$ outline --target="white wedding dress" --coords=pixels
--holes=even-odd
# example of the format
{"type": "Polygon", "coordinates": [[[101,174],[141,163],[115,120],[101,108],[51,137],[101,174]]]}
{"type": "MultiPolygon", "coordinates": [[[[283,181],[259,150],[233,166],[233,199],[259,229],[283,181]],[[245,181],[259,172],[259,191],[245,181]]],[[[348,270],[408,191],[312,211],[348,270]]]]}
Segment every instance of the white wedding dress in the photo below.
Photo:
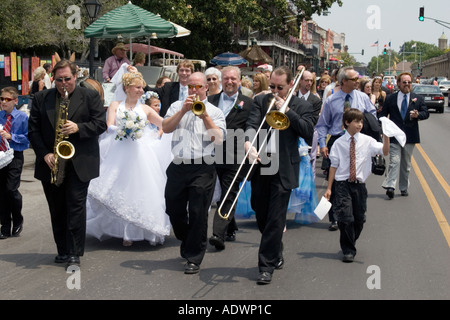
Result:
{"type": "MultiPolygon", "coordinates": [[[[92,180],[88,189],[87,208],[87,233],[101,240],[113,237],[131,241],[148,240],[152,245],[161,244],[170,233],[171,224],[165,211],[165,202],[164,193],[167,176],[165,172],[172,159],[170,146],[171,136],[165,134],[160,138],[158,132],[149,124],[145,126],[143,137],[134,141],[130,139],[116,140],[118,126],[110,126],[107,131],[100,136],[100,176],[92,180]]],[[[146,116],[139,102],[138,102],[133,110],[146,120],[146,116]]],[[[117,113],[126,109],[123,101],[119,106],[116,114],[116,123],[119,124],[117,113]]]]}

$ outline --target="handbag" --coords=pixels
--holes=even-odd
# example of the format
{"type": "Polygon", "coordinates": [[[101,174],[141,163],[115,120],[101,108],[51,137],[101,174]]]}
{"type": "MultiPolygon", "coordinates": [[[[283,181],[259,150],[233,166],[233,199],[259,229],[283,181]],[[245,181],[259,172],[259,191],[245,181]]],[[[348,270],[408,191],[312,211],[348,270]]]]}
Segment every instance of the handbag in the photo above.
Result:
{"type": "Polygon", "coordinates": [[[377,155],[374,157],[372,157],[372,173],[376,175],[383,175],[385,171],[386,167],[386,162],[383,156],[381,155],[377,155]]]}
{"type": "MultiPolygon", "coordinates": [[[[11,163],[14,157],[14,150],[11,148],[10,147],[8,142],[5,138],[4,140],[7,150],[5,151],[0,151],[0,169],[2,169],[11,163]]],[[[2,127],[2,125],[0,129],[1,131],[2,127]]]]}

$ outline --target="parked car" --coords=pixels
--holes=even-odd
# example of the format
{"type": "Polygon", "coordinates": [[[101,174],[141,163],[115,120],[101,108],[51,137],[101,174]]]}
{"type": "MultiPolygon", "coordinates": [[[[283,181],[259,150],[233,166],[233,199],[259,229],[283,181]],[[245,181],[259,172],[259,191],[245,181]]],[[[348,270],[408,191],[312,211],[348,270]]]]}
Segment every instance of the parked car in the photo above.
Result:
{"type": "Polygon", "coordinates": [[[440,82],[439,87],[444,96],[447,96],[449,92],[450,88],[450,81],[448,80],[444,80],[440,82]]]}
{"type": "Polygon", "coordinates": [[[432,109],[440,113],[444,113],[444,96],[438,86],[428,85],[416,85],[412,87],[412,92],[413,92],[424,97],[424,102],[428,109],[432,109]]]}

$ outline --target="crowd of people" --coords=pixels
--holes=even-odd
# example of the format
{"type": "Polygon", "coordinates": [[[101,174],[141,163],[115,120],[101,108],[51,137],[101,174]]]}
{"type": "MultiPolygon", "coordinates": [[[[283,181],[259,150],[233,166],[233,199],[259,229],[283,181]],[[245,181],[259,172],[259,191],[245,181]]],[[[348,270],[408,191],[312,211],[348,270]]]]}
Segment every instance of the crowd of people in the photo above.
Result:
{"type": "Polygon", "coordinates": [[[405,72],[398,76],[398,92],[394,93],[381,87],[381,77],[362,78],[351,66],[317,76],[303,66],[298,67],[299,79],[287,66],[267,66],[251,77],[244,77],[238,67],[212,67],[203,72],[195,72],[192,61],[184,60],[177,65],[178,82],[163,77],[151,88],[136,68],[141,61],[127,61],[124,46],[116,45],[113,57],[105,62],[103,80],[115,82],[117,91],[114,100],[105,112],[101,85],[91,78],[78,85],[76,65],[68,60],[60,60],[52,69],[54,84],[50,87],[44,83],[45,69],[35,71],[34,93],[29,118],[16,110],[18,94],[14,87],[1,90],[0,134],[14,150],[14,161],[0,170],[1,202],[1,239],[18,236],[23,229],[22,198],[19,189],[24,150],[31,144],[36,155],[35,178],[41,181],[48,204],[57,252],[54,263],[79,264],[84,251],[86,233],[101,240],[111,237],[122,239],[125,247],[143,239],[153,245],[161,245],[172,230],[180,242],[180,254],[186,261],[185,274],[197,274],[204,258],[208,242],[218,250],[224,250],[226,242],[237,239],[238,217],[254,215],[261,235],[258,256],[258,284],[270,284],[273,272],[284,267],[283,234],[286,230],[287,215],[293,211],[297,222],[306,223],[319,221],[313,212],[317,205],[316,178],[316,160],[322,157],[322,170],[329,184],[324,196],[333,204],[329,213],[330,231],[341,230],[340,244],[344,262],[352,262],[356,253],[356,243],[366,219],[367,193],[365,182],[371,171],[371,158],[378,154],[389,155],[388,173],[382,185],[389,199],[394,198],[397,181],[402,196],[408,196],[409,174],[414,146],[420,142],[418,120],[428,119],[428,112],[421,97],[411,93],[412,76],[405,72]],[[380,135],[374,138],[363,133],[363,121],[369,114],[377,119],[388,117],[407,137],[380,135]],[[283,113],[290,124],[281,130],[273,130],[265,120],[269,106],[283,113]],[[63,158],[56,145],[58,138],[70,142],[77,152],[68,159],[63,158]],[[51,178],[54,173],[61,174],[62,183],[56,184],[51,178]],[[214,214],[212,230],[208,230],[208,212],[214,214]],[[353,198],[353,206],[345,199],[353,198]]]}

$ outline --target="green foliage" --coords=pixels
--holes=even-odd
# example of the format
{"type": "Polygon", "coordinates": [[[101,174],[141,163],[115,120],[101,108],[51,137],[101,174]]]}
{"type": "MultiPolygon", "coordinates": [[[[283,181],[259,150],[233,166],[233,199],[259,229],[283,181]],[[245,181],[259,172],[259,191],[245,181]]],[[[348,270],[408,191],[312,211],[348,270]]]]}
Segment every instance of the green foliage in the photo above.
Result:
{"type": "MultiPolygon", "coordinates": [[[[403,50],[403,54],[399,54],[396,50],[391,50],[390,63],[391,68],[394,62],[398,63],[404,60],[414,63],[415,62],[419,63],[437,56],[444,54],[444,51],[439,49],[436,45],[412,40],[403,44],[404,48],[403,50]],[[416,43],[416,48],[411,47],[416,43]]],[[[372,74],[372,72],[376,72],[377,62],[378,57],[378,72],[380,73],[389,68],[389,54],[385,55],[381,54],[377,57],[373,56],[368,65],[369,74],[372,74]]]]}
{"type": "MultiPolygon", "coordinates": [[[[191,31],[191,36],[173,39],[157,39],[152,44],[183,53],[188,58],[208,60],[218,53],[238,50],[237,39],[233,39],[233,31],[240,30],[240,38],[246,38],[249,30],[256,30],[264,34],[276,34],[287,37],[289,33],[296,33],[298,20],[311,17],[314,13],[321,14],[335,3],[342,5],[342,0],[236,0],[232,1],[226,0],[205,1],[201,0],[133,0],[132,3],[175,23],[185,27],[191,31]]],[[[73,52],[86,54],[89,44],[89,40],[84,38],[83,31],[90,23],[83,6],[84,0],[40,0],[37,4],[36,0],[0,0],[0,9],[2,16],[0,23],[0,51],[12,51],[33,53],[37,51],[47,54],[57,51],[63,58],[73,52]],[[80,29],[67,29],[67,21],[71,14],[66,11],[70,5],[79,6],[82,19],[80,29]]],[[[129,0],[102,0],[101,15],[113,9],[126,4],[129,0]]]]}

